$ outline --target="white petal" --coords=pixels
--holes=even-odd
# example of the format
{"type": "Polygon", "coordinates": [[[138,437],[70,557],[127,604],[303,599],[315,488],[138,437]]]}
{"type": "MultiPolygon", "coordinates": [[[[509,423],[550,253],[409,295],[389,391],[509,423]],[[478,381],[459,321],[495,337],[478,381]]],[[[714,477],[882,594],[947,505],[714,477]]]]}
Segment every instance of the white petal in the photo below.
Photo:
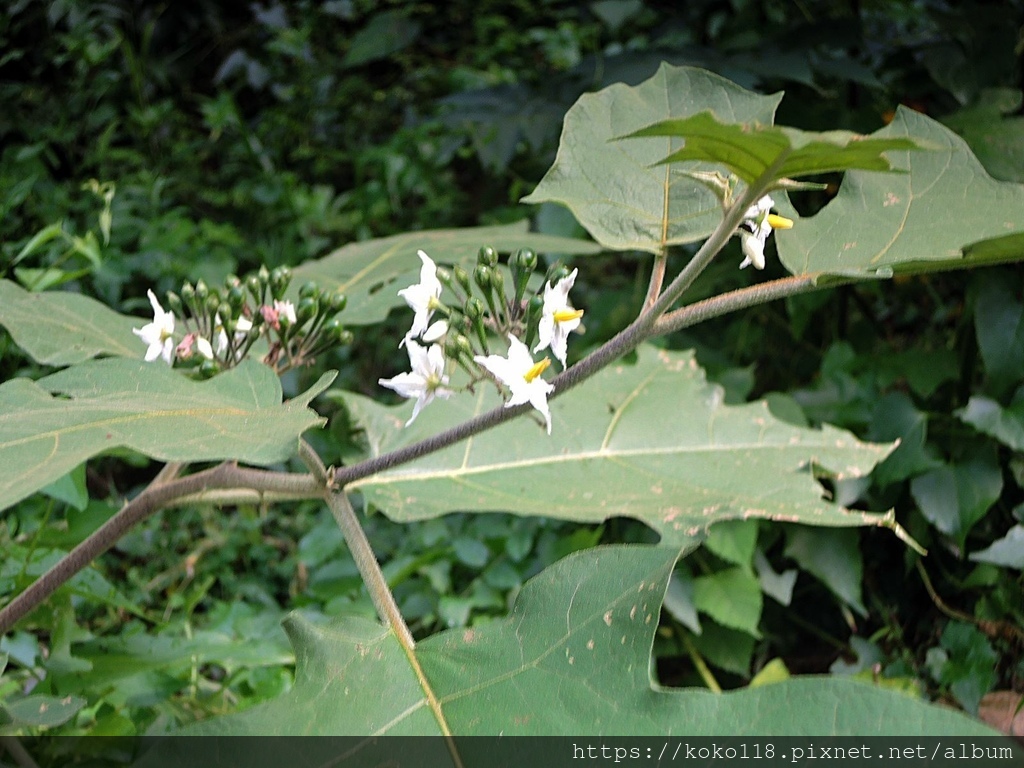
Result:
{"type": "Polygon", "coordinates": [[[428,327],[421,337],[424,342],[432,342],[436,341],[445,335],[448,330],[448,322],[443,320],[436,321],[428,327]]]}
{"type": "Polygon", "coordinates": [[[209,360],[214,358],[214,352],[210,341],[203,337],[196,338],[196,348],[200,355],[209,360]]]}

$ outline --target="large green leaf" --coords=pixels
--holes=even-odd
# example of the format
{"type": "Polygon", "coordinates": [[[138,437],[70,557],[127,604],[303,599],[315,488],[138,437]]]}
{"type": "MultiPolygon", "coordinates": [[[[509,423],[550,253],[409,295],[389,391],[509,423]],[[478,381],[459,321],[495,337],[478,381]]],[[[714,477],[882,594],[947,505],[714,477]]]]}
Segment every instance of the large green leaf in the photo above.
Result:
{"type": "Polygon", "coordinates": [[[503,253],[529,247],[540,253],[591,254],[601,251],[599,246],[584,240],[532,233],[528,231],[526,220],[512,224],[456,229],[433,230],[405,233],[389,237],[348,244],[319,260],[307,262],[294,270],[294,290],[309,280],[316,280],[324,289],[339,289],[348,295],[348,303],[344,315],[347,324],[369,324],[383,320],[392,307],[403,305],[403,300],[397,294],[398,290],[418,281],[421,264],[415,253],[422,248],[439,264],[473,265],[480,247],[490,246],[503,253]]]}
{"type": "Polygon", "coordinates": [[[306,406],[336,375],[326,373],[315,386],[295,399],[281,403],[282,393],[278,378],[268,367],[249,361],[210,380],[198,383],[159,363],[115,358],[82,363],[37,381],[15,379],[0,385],[0,509],[5,508],[57,479],[88,458],[117,447],[127,447],[162,461],[204,461],[230,459],[265,465],[285,460],[296,453],[298,435],[324,420],[306,406]]]}
{"type": "Polygon", "coordinates": [[[187,730],[188,735],[435,735],[441,732],[438,717],[427,702],[430,695],[451,732],[457,735],[689,735],[994,735],[964,715],[867,684],[835,678],[798,679],[721,695],[704,690],[662,688],[651,677],[650,655],[662,601],[679,548],[660,546],[608,546],[575,553],[525,584],[509,617],[486,625],[443,632],[418,644],[414,654],[426,683],[421,683],[392,632],[366,619],[351,617],[316,626],[296,614],[285,623],[298,657],[295,688],[280,699],[242,713],[201,723],[187,730]]]}
{"type": "MultiPolygon", "coordinates": [[[[721,388],[707,383],[691,352],[670,352],[642,346],[636,365],[615,364],[552,403],[553,430],[550,437],[529,418],[520,418],[437,453],[348,485],[393,519],[403,521],[434,517],[452,511],[499,511],[593,522],[620,515],[641,519],[670,541],[704,530],[716,521],[734,518],[768,518],[821,525],[852,526],[882,523],[882,516],[846,510],[825,500],[811,469],[821,468],[839,478],[865,475],[893,446],[861,443],[849,433],[827,426],[817,430],[795,427],[775,419],[764,402],[726,407],[721,388]]],[[[466,394],[430,404],[408,430],[403,427],[411,405],[387,408],[359,395],[344,395],[354,419],[366,429],[372,455],[427,437],[500,403],[492,389],[481,386],[476,396],[466,394]]]]}
{"type": "Polygon", "coordinates": [[[99,355],[114,355],[141,358],[146,348],[132,332],[132,327],[141,327],[148,321],[118,314],[100,302],[82,295],[59,291],[36,293],[26,291],[10,281],[0,279],[0,324],[6,328],[17,345],[40,364],[55,366],[71,365],[99,355]]]}
{"type": "Polygon", "coordinates": [[[661,160],[658,164],[700,160],[723,166],[749,184],[759,179],[771,169],[773,179],[791,178],[854,169],[888,171],[891,167],[883,152],[900,149],[907,151],[919,148],[918,143],[908,138],[870,138],[847,131],[807,132],[792,128],[759,124],[725,123],[710,112],[702,112],[687,118],[662,121],[621,138],[626,139],[661,136],[681,138],[685,143],[682,147],[661,160]]]}
{"type": "Polygon", "coordinates": [[[1024,258],[1024,185],[997,181],[988,175],[961,138],[931,119],[901,107],[892,123],[872,136],[879,138],[912,138],[928,144],[929,152],[892,151],[888,156],[894,168],[907,171],[903,174],[852,171],[846,174],[837,197],[813,217],[799,218],[792,229],[775,233],[782,263],[794,274],[821,273],[886,277],[894,272],[915,272],[1024,258]]]}
{"type": "MultiPolygon", "coordinates": [[[[527,203],[558,202],[568,206],[594,239],[608,248],[619,250],[634,249],[659,254],[669,245],[695,241],[708,236],[721,221],[722,208],[712,192],[676,167],[654,165],[681,146],[680,138],[659,137],[622,141],[612,140],[669,118],[685,118],[708,110],[724,122],[770,124],[782,95],[760,96],[705,70],[663,64],[655,75],[636,87],[617,84],[580,98],[566,115],[556,161],[532,194],[522,200],[527,203]]],[[[712,169],[716,166],[694,163],[685,169],[712,169]]]]}

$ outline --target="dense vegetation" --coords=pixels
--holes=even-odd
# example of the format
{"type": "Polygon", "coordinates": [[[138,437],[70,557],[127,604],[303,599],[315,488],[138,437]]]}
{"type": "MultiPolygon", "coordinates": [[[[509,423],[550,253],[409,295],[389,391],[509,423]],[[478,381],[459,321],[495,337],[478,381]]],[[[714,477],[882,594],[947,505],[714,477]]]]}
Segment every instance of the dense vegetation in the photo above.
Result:
{"type": "MultiPolygon", "coordinates": [[[[126,314],[147,315],[146,290],[178,290],[183,280],[222,284],[227,276],[320,258],[348,242],[418,230],[529,220],[543,233],[582,236],[584,231],[558,205],[522,206],[555,157],[562,117],[578,96],[614,82],[640,83],[663,61],[705,67],[759,93],[787,91],[778,122],[808,129],[876,130],[901,102],[934,117],[963,136],[994,178],[1023,183],[1024,4],[1013,3],[754,2],[428,3],[339,0],[250,5],[54,1],[13,3],[0,26],[0,275],[31,290],[67,290],[98,298],[126,314]]],[[[930,555],[923,559],[886,530],[812,528],[754,521],[721,524],[676,570],[653,650],[661,683],[729,689],[788,672],[861,676],[1007,724],[1024,688],[1024,300],[1021,268],[1002,266],[850,285],[727,316],[662,340],[672,350],[692,349],[730,404],[766,396],[777,416],[798,424],[834,424],[866,440],[903,442],[866,480],[835,484],[832,493],[870,511],[888,508],[930,555]]],[[[272,698],[292,685],[294,656],[278,622],[296,608],[315,620],[345,612],[374,613],[341,535],[323,505],[306,502],[287,508],[198,506],[164,511],[141,526],[0,641],[1,702],[31,692],[82,696],[87,704],[53,731],[68,734],[152,734],[272,698]]],[[[415,637],[503,617],[523,582],[566,554],[601,543],[653,541],[654,533],[634,521],[615,518],[598,527],[544,519],[461,514],[409,525],[367,513],[364,526],[415,637]]],[[[0,516],[0,604],[23,589],[43,567],[83,538],[156,474],[157,466],[137,454],[120,450],[95,460],[0,516]]],[[[593,319],[571,354],[577,358],[609,338],[637,312],[650,269],[647,255],[619,254],[579,258],[578,302],[593,319]]],[[[382,399],[377,379],[400,371],[403,316],[355,331],[353,344],[285,377],[286,393],[302,392],[328,367],[341,370],[336,386],[382,399]]],[[[322,457],[340,466],[366,447],[339,399],[319,404],[331,421],[310,438],[322,457]]],[[[724,261],[704,273],[690,295],[713,295],[755,279],[724,261]]],[[[43,372],[0,330],[0,378],[37,377],[43,372]]],[[[826,203],[830,190],[793,199],[804,214],[826,203]]],[[[687,245],[670,254],[677,268],[694,253],[687,245]]],[[[785,274],[770,260],[767,277],[785,274]]]]}

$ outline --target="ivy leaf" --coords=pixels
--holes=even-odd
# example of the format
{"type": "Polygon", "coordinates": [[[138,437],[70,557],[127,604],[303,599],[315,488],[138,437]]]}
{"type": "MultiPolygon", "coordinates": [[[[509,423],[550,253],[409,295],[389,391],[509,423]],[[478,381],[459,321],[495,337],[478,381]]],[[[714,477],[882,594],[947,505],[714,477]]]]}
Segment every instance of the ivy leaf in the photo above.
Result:
{"type": "Polygon", "coordinates": [[[896,272],[909,273],[978,265],[995,261],[1020,260],[1024,255],[1024,185],[997,181],[988,175],[962,139],[935,121],[901,106],[891,124],[871,135],[879,139],[911,139],[930,148],[924,152],[891,151],[888,156],[894,169],[906,172],[898,175],[853,170],[845,175],[837,197],[813,217],[802,218],[782,204],[785,215],[797,218],[793,229],[776,232],[779,255],[786,268],[794,274],[826,273],[867,277],[887,277],[896,272]]]}
{"type": "Polygon", "coordinates": [[[141,327],[150,321],[121,315],[99,302],[83,295],[59,291],[36,293],[26,291],[10,281],[0,279],[0,324],[7,329],[15,343],[38,363],[51,366],[68,366],[101,355],[115,355],[141,359],[145,351],[144,346],[132,332],[132,327],[141,327]]]}
{"type": "Polygon", "coordinates": [[[659,136],[682,138],[685,145],[659,161],[658,165],[688,161],[702,161],[724,166],[747,184],[762,180],[770,169],[772,180],[857,169],[888,172],[892,168],[883,153],[893,150],[912,150],[924,148],[921,143],[910,138],[870,138],[849,131],[807,132],[792,128],[758,123],[742,123],[721,121],[712,111],[705,111],[684,119],[665,120],[621,137],[622,139],[659,136]]]}
{"type": "Polygon", "coordinates": [[[0,509],[6,508],[68,473],[86,459],[114,448],[127,447],[161,461],[210,461],[232,459],[264,466],[280,462],[296,454],[298,435],[324,421],[307,404],[328,386],[336,374],[329,371],[307,392],[283,404],[279,379],[268,367],[250,360],[208,381],[196,382],[162,364],[118,358],[84,362],[34,382],[19,378],[0,384],[0,509]]]}
{"type": "MultiPolygon", "coordinates": [[[[722,209],[717,197],[701,183],[671,166],[654,166],[682,144],[674,137],[653,137],[629,141],[611,141],[665,119],[684,118],[709,110],[726,122],[770,124],[782,95],[761,96],[705,70],[662,64],[654,76],[635,87],[617,83],[596,93],[583,95],[566,114],[556,161],[532,193],[522,200],[527,203],[557,202],[567,206],[595,240],[610,249],[662,253],[667,246],[691,242],[707,237],[721,221],[722,209]]],[[[696,164],[687,170],[715,170],[713,165],[696,164]]]]}
{"type": "MultiPolygon", "coordinates": [[[[187,735],[439,735],[444,727],[457,736],[627,734],[638,736],[685,732],[689,736],[783,733],[790,735],[904,735],[993,734],[985,726],[960,714],[869,685],[835,678],[797,678],[758,688],[719,694],[704,690],[663,688],[652,681],[650,658],[661,603],[678,551],[676,547],[623,545],[599,547],[569,555],[524,585],[508,618],[480,626],[442,632],[417,644],[410,657],[404,653],[393,633],[372,621],[352,616],[317,625],[294,613],[285,623],[298,660],[295,687],[281,698],[226,717],[204,721],[183,731],[187,735]]],[[[202,741],[193,739],[167,745],[176,766],[190,763],[179,750],[202,741]]],[[[157,748],[139,765],[149,768],[161,765],[157,748]]],[[[251,743],[267,750],[266,741],[251,743]]]]}
{"type": "Polygon", "coordinates": [[[458,264],[471,269],[482,246],[491,246],[502,254],[528,247],[539,253],[589,255],[601,251],[599,246],[584,240],[528,232],[528,221],[523,220],[512,224],[454,229],[426,230],[348,244],[318,260],[309,261],[294,269],[293,292],[296,296],[300,286],[313,279],[325,290],[340,290],[347,295],[348,301],[343,317],[346,324],[359,325],[375,323],[384,320],[391,308],[405,304],[396,291],[418,282],[421,263],[416,253],[422,249],[440,265],[458,264]]]}
{"type": "MultiPolygon", "coordinates": [[[[838,478],[864,476],[893,446],[861,443],[849,433],[827,426],[818,430],[795,427],[773,418],[765,402],[726,407],[721,388],[707,383],[691,352],[672,352],[641,346],[636,365],[612,365],[551,404],[553,428],[550,437],[529,418],[520,418],[403,466],[352,482],[347,486],[396,521],[422,520],[461,510],[504,512],[598,523],[612,516],[634,517],[648,524],[670,542],[702,532],[716,521],[740,518],[766,518],[833,526],[888,525],[885,516],[847,510],[826,500],[812,469],[829,472],[838,478]]],[[[490,388],[479,387],[477,395],[432,402],[407,429],[411,404],[388,408],[359,395],[340,393],[354,420],[365,429],[372,456],[428,437],[502,403],[490,388]]]]}

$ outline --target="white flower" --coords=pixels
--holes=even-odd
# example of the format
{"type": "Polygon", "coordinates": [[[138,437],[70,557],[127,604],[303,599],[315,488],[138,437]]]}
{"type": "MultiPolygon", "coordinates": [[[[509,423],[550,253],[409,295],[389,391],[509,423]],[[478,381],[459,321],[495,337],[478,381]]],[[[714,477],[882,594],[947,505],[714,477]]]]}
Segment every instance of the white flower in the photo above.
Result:
{"type": "Polygon", "coordinates": [[[769,212],[774,204],[771,197],[766,195],[745,212],[744,219],[739,226],[742,250],[745,256],[744,260],[740,265],[741,269],[751,264],[758,270],[764,269],[765,265],[764,247],[767,239],[774,229],[787,229],[793,227],[793,222],[785,217],[774,215],[769,212]]]}
{"type": "Polygon", "coordinates": [[[534,362],[527,346],[511,334],[508,339],[510,344],[507,359],[498,355],[477,356],[473,359],[510,388],[511,396],[505,407],[511,407],[528,402],[545,416],[548,435],[551,431],[551,420],[547,397],[554,389],[553,385],[539,377],[550,363],[550,359],[546,357],[538,363],[534,362]]]}
{"type": "Polygon", "coordinates": [[[201,336],[196,338],[195,342],[198,353],[207,360],[212,360],[214,356],[214,352],[210,341],[201,336]]]}
{"type": "Polygon", "coordinates": [[[425,342],[431,343],[437,341],[448,332],[448,322],[445,320],[438,320],[431,324],[423,333],[421,338],[425,342]]]}
{"type": "Polygon", "coordinates": [[[379,379],[379,384],[395,391],[402,396],[408,398],[417,398],[411,418],[405,423],[407,427],[414,421],[423,407],[428,404],[437,396],[447,400],[454,392],[446,387],[449,381],[448,376],[444,375],[445,362],[441,347],[435,344],[426,349],[413,340],[406,338],[406,344],[412,372],[404,373],[390,379],[379,379]]]}
{"type": "MultiPolygon", "coordinates": [[[[223,355],[228,346],[228,337],[219,313],[215,314],[214,329],[217,339],[217,345],[216,350],[218,356],[223,355]]],[[[234,335],[234,340],[236,345],[244,341],[249,332],[252,328],[252,321],[241,315],[236,321],[236,329],[234,335]]]]}
{"type": "Polygon", "coordinates": [[[545,287],[543,301],[543,313],[538,325],[539,341],[532,351],[536,352],[549,347],[565,369],[566,365],[567,338],[569,333],[580,325],[583,310],[574,310],[568,302],[568,294],[574,283],[578,270],[574,269],[570,274],[553,285],[549,282],[545,287]]]}
{"type": "Polygon", "coordinates": [[[423,250],[417,251],[422,263],[420,275],[420,282],[397,292],[415,312],[412,327],[399,346],[414,338],[419,338],[427,329],[430,318],[434,310],[439,304],[438,299],[442,291],[442,285],[436,275],[437,269],[435,264],[423,250]]]}
{"type": "Polygon", "coordinates": [[[154,312],[154,320],[140,329],[133,328],[133,332],[148,345],[144,360],[150,362],[161,356],[169,364],[171,364],[175,346],[173,337],[175,318],[172,312],[165,312],[151,289],[147,294],[154,312]]]}
{"type": "Polygon", "coordinates": [[[273,307],[279,318],[283,317],[286,318],[291,325],[295,325],[297,321],[294,304],[290,300],[280,301],[275,299],[273,307]]]}

